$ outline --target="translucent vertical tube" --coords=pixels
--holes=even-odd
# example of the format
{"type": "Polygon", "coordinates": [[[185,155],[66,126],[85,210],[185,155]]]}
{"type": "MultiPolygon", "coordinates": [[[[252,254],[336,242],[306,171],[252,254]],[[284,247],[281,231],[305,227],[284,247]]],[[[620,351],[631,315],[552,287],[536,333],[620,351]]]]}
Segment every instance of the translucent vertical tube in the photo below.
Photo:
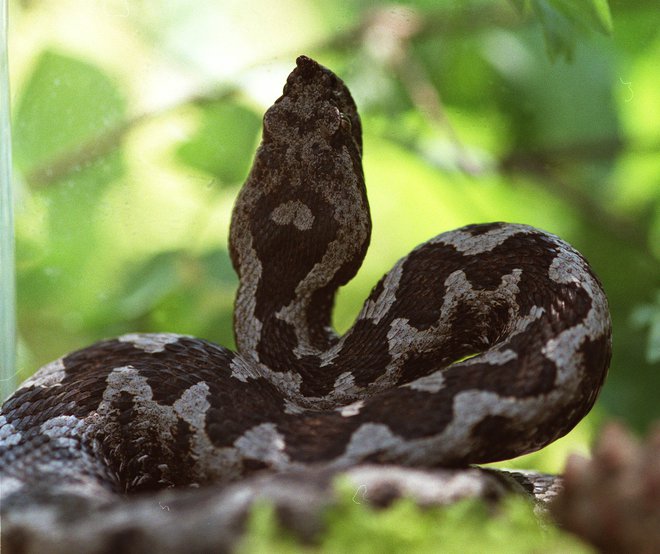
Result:
{"type": "Polygon", "coordinates": [[[15,356],[16,352],[15,307],[15,285],[13,205],[11,170],[10,113],[7,44],[7,0],[0,0],[0,399],[4,400],[15,388],[15,356]]]}

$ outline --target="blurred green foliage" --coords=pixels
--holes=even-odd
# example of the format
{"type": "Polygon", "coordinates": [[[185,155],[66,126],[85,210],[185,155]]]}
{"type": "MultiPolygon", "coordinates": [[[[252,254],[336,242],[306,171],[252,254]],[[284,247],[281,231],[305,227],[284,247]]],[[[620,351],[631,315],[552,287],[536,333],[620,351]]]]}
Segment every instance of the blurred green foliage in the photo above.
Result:
{"type": "Polygon", "coordinates": [[[203,109],[202,124],[195,135],[181,145],[178,151],[181,162],[217,178],[219,183],[236,183],[244,179],[249,170],[255,143],[261,127],[261,120],[255,112],[247,107],[225,100],[211,104],[203,109]]]}
{"type": "Polygon", "coordinates": [[[577,38],[578,29],[590,28],[609,34],[612,30],[612,19],[607,0],[587,0],[580,2],[576,2],[568,0],[512,0],[512,2],[521,15],[531,11],[537,16],[542,26],[546,41],[548,53],[552,60],[561,55],[571,60],[577,38]]]}
{"type": "Polygon", "coordinates": [[[360,554],[382,553],[451,554],[557,554],[563,553],[586,554],[594,552],[589,546],[549,525],[547,521],[540,522],[529,502],[521,497],[510,497],[497,508],[472,500],[465,500],[449,507],[420,508],[410,499],[400,499],[387,509],[376,509],[354,502],[355,489],[349,486],[340,487],[340,500],[325,513],[326,532],[309,544],[303,545],[280,527],[274,510],[267,504],[256,505],[248,523],[248,531],[237,551],[241,554],[272,552],[283,554],[307,553],[360,554]]]}
{"type": "Polygon", "coordinates": [[[64,0],[36,2],[10,1],[10,40],[17,219],[19,371],[23,379],[47,361],[103,337],[131,331],[172,331],[204,337],[232,348],[231,313],[236,280],[225,248],[232,201],[247,173],[259,139],[260,120],[266,107],[277,97],[298,53],[311,55],[343,77],[353,92],[363,118],[365,150],[364,163],[374,222],[372,246],[358,277],[340,292],[335,312],[336,328],[346,330],[375,281],[414,246],[439,233],[464,224],[498,220],[525,222],[559,234],[583,252],[600,276],[610,300],[614,326],[614,356],[607,384],[592,416],[560,445],[522,463],[557,471],[567,450],[587,444],[597,423],[606,417],[620,417],[641,431],[657,415],[660,384],[660,108],[660,20],[655,0],[611,1],[611,14],[605,1],[408,1],[395,5],[363,0],[334,3],[308,0],[254,1],[249,10],[239,1],[184,3],[64,0]]]}

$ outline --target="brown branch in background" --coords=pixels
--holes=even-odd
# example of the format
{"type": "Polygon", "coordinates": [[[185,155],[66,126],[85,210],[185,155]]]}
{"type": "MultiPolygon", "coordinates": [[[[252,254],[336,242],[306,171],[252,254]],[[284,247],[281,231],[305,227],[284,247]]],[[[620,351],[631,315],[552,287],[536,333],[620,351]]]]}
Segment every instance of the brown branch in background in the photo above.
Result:
{"type": "Polygon", "coordinates": [[[453,147],[458,166],[463,171],[471,175],[476,175],[482,173],[484,168],[470,156],[469,149],[464,145],[446,113],[439,91],[432,85],[424,68],[414,57],[408,56],[407,60],[396,67],[401,80],[419,111],[428,115],[431,121],[444,130],[453,147]]]}
{"type": "Polygon", "coordinates": [[[459,169],[469,174],[477,174],[483,170],[470,157],[468,150],[461,141],[458,134],[446,113],[439,91],[433,84],[424,66],[417,60],[411,48],[411,40],[417,36],[422,28],[423,20],[416,12],[409,8],[399,7],[391,7],[374,11],[369,24],[363,28],[363,43],[370,55],[384,65],[390,68],[396,73],[418,111],[426,115],[434,126],[444,131],[453,147],[459,169]]]}
{"type": "Polygon", "coordinates": [[[312,50],[328,50],[341,51],[352,50],[363,44],[365,33],[373,24],[374,18],[384,15],[392,14],[396,19],[402,13],[404,18],[410,16],[418,20],[416,29],[414,34],[416,39],[421,40],[426,38],[439,36],[450,37],[458,36],[490,28],[509,29],[517,28],[526,23],[515,10],[503,3],[482,4],[458,12],[455,7],[434,9],[425,13],[422,19],[411,7],[394,4],[366,12],[362,20],[358,24],[321,41],[315,45],[310,45],[312,50]]]}
{"type": "Polygon", "coordinates": [[[570,161],[605,161],[613,159],[623,152],[638,154],[652,154],[656,155],[660,153],[660,140],[642,141],[632,138],[628,141],[623,140],[619,137],[605,137],[601,139],[576,143],[567,143],[528,150],[521,149],[510,152],[500,163],[502,169],[507,170],[528,168],[534,170],[555,160],[570,161]]]}
{"type": "Polygon", "coordinates": [[[26,182],[33,187],[49,185],[58,181],[62,178],[71,173],[77,168],[85,166],[91,162],[106,155],[115,150],[129,131],[147,119],[147,115],[140,115],[122,123],[103,133],[78,145],[74,149],[66,151],[31,170],[25,177],[26,182]]]}

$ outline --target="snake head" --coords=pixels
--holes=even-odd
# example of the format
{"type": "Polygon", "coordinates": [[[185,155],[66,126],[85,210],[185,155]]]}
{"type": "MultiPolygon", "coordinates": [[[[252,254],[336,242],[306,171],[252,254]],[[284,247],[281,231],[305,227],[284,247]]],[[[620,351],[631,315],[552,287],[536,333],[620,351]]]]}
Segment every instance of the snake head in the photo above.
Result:
{"type": "Polygon", "coordinates": [[[331,71],[306,56],[299,56],[296,61],[297,65],[288,77],[282,95],[266,113],[264,117],[264,135],[275,140],[290,140],[292,131],[302,133],[308,141],[313,138],[313,134],[318,133],[326,140],[338,133],[344,140],[351,137],[360,155],[362,154],[361,124],[355,103],[346,85],[331,71]]]}

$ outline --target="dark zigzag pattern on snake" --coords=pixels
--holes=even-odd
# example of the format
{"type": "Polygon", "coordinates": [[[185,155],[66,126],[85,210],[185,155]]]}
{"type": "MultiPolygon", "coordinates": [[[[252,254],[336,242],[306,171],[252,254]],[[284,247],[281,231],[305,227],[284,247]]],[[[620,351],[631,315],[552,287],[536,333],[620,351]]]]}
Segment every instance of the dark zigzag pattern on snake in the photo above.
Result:
{"type": "Polygon", "coordinates": [[[263,136],[250,174],[236,201],[231,222],[230,254],[240,282],[235,304],[236,353],[201,339],[171,334],[135,334],[107,340],[70,354],[40,369],[3,404],[0,414],[0,472],[3,498],[23,494],[25,487],[93,496],[238,480],[258,470],[286,470],[321,464],[342,469],[362,462],[393,463],[411,466],[456,466],[501,460],[539,449],[568,432],[591,409],[605,376],[610,358],[610,319],[602,287],[582,256],[558,237],[525,225],[498,223],[472,225],[442,234],[421,245],[397,263],[373,289],[352,328],[340,338],[330,329],[331,311],[336,290],[356,274],[369,244],[371,224],[362,170],[361,123],[353,100],[342,80],[312,60],[301,55],[279,99],[265,114],[263,136]]]}

